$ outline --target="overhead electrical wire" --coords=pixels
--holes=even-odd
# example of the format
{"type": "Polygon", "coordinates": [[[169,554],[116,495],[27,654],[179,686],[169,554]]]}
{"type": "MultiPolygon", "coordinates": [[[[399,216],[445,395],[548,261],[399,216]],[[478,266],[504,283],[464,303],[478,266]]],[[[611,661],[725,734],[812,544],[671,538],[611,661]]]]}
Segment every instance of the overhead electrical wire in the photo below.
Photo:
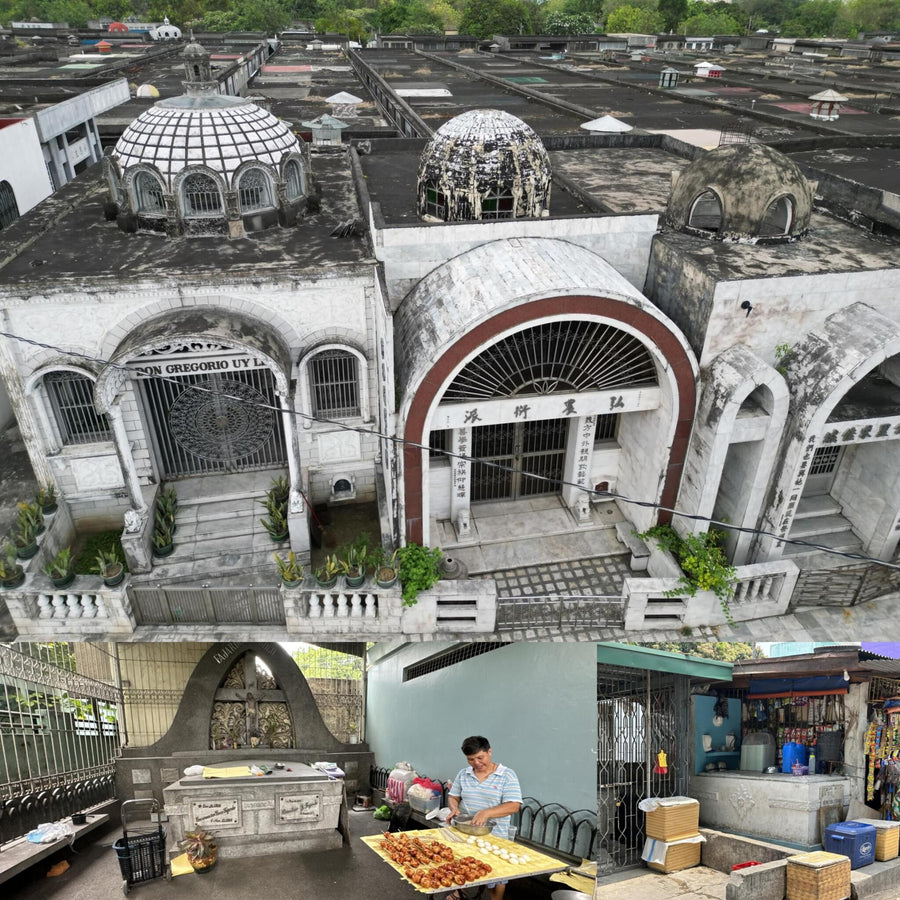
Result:
{"type": "MultiPolygon", "coordinates": [[[[183,380],[171,376],[153,375],[158,379],[200,392],[269,410],[282,414],[286,412],[293,417],[379,438],[393,444],[441,454],[449,458],[453,458],[556,485],[573,487],[584,493],[630,505],[669,513],[680,518],[712,525],[720,529],[763,537],[769,537],[780,543],[799,546],[856,561],[865,562],[900,571],[900,564],[882,560],[863,554],[844,551],[796,538],[790,538],[762,529],[741,526],[711,517],[686,512],[653,501],[637,499],[611,491],[602,491],[562,479],[532,473],[516,467],[443,449],[432,450],[431,446],[367,428],[293,410],[285,410],[278,406],[237,396],[198,385],[185,385],[183,380]]],[[[127,365],[32,339],[6,331],[0,331],[0,336],[75,358],[134,374],[134,369],[127,365]]]]}

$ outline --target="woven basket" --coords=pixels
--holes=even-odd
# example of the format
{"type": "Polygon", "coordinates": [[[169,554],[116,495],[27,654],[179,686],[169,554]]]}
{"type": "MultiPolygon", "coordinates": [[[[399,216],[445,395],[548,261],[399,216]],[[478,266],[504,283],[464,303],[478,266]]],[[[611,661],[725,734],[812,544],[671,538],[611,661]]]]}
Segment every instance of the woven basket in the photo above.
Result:
{"type": "Polygon", "coordinates": [[[674,872],[699,865],[701,856],[701,843],[679,843],[668,846],[664,863],[647,862],[648,867],[654,870],[666,873],[674,872]]]}
{"type": "Polygon", "coordinates": [[[668,842],[695,835],[699,830],[699,801],[686,797],[682,802],[670,805],[659,805],[654,811],[646,813],[646,822],[645,833],[647,837],[668,842]]]}
{"type": "Polygon", "coordinates": [[[851,863],[848,857],[823,851],[818,851],[787,858],[787,900],[845,900],[851,895],[851,863]]]}
{"type": "Polygon", "coordinates": [[[893,821],[865,820],[865,824],[875,826],[876,830],[875,861],[884,861],[893,859],[900,854],[900,822],[893,821]]]}

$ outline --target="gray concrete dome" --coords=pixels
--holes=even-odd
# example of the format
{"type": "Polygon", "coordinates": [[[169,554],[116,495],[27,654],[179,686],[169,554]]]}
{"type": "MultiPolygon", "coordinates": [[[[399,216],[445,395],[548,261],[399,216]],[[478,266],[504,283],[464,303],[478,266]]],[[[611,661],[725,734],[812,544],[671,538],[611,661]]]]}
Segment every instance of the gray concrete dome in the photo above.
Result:
{"type": "Polygon", "coordinates": [[[781,153],[763,144],[746,143],[721,146],[700,156],[683,170],[673,187],[665,216],[668,228],[720,240],[765,242],[790,240],[799,237],[808,230],[813,204],[813,189],[796,163],[781,153]]]}
{"type": "Polygon", "coordinates": [[[449,221],[530,217],[542,216],[548,210],[551,184],[551,170],[548,154],[539,137],[529,125],[506,112],[492,109],[479,109],[465,112],[440,126],[422,153],[418,173],[417,211],[420,216],[449,221]]]}

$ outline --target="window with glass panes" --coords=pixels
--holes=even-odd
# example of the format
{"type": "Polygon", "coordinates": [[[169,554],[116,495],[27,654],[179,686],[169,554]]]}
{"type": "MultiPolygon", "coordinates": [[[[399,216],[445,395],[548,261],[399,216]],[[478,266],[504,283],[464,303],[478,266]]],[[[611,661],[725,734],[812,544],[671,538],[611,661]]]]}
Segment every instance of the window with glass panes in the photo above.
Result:
{"type": "Polygon", "coordinates": [[[320,352],[313,357],[309,364],[313,414],[330,417],[342,418],[360,415],[358,375],[358,363],[356,358],[351,352],[334,349],[320,352]]]}
{"type": "Polygon", "coordinates": [[[426,197],[425,210],[426,214],[442,219],[446,219],[446,195],[441,191],[437,187],[433,182],[426,185],[426,197]]]}
{"type": "Polygon", "coordinates": [[[489,192],[482,198],[482,219],[504,219],[513,217],[513,198],[511,192],[489,192]]]}

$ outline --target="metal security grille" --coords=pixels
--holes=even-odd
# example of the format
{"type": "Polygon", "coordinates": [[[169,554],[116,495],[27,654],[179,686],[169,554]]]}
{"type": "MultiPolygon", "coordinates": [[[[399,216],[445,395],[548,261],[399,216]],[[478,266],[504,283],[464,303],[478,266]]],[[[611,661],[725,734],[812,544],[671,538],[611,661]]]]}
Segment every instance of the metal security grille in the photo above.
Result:
{"type": "Polygon", "coordinates": [[[554,493],[560,490],[565,458],[567,419],[554,419],[531,422],[510,423],[472,428],[472,456],[498,465],[494,466],[473,462],[471,470],[471,502],[512,499],[554,493]]]}
{"type": "Polygon", "coordinates": [[[360,415],[357,361],[354,355],[346,351],[336,350],[326,350],[314,356],[310,362],[310,374],[313,414],[338,418],[352,417],[360,415]]]}
{"type": "Polygon", "coordinates": [[[429,435],[429,456],[433,459],[440,459],[447,458],[445,451],[451,450],[451,442],[452,430],[448,429],[432,430],[429,435]]]}
{"type": "Polygon", "coordinates": [[[294,160],[290,160],[286,165],[284,170],[286,186],[286,196],[288,200],[295,200],[304,195],[303,178],[299,163],[294,160]]]}
{"type": "Polygon", "coordinates": [[[618,414],[608,414],[606,415],[598,415],[595,430],[595,441],[607,441],[616,439],[619,420],[618,414]]]}
{"type": "Polygon", "coordinates": [[[604,390],[628,386],[657,384],[656,369],[649,352],[637,338],[612,326],[585,321],[562,321],[546,323],[517,332],[489,347],[463,368],[443,395],[443,401],[503,398],[519,395],[565,393],[576,391],[604,390]]]}
{"type": "Polygon", "coordinates": [[[409,681],[461,662],[507,646],[509,642],[472,642],[461,645],[405,667],[403,673],[403,682],[409,681]]]}
{"type": "Polygon", "coordinates": [[[55,821],[114,796],[114,761],[120,746],[118,727],[120,696],[112,684],[80,675],[76,645],[63,644],[43,645],[0,645],[0,770],[3,776],[0,786],[0,844],[17,838],[44,822],[55,821]]]}
{"type": "Polygon", "coordinates": [[[247,471],[285,465],[286,457],[282,420],[272,374],[268,369],[227,372],[227,377],[206,373],[165,379],[153,378],[139,380],[145,410],[153,427],[158,459],[165,478],[214,473],[247,471]],[[203,390],[191,390],[194,385],[203,390]]]}
{"type": "Polygon", "coordinates": [[[240,178],[238,191],[241,213],[247,213],[267,209],[273,206],[269,181],[265,173],[258,169],[250,169],[240,178]]]}
{"type": "Polygon", "coordinates": [[[13,189],[8,181],[0,181],[0,229],[3,229],[19,218],[19,212],[17,203],[13,189]]]}
{"type": "Polygon", "coordinates": [[[106,415],[97,413],[94,407],[94,382],[85,376],[69,372],[52,372],[44,376],[43,380],[62,443],[66,445],[89,443],[110,440],[111,434],[106,415]]]}
{"type": "Polygon", "coordinates": [[[183,184],[184,212],[185,216],[202,217],[207,217],[220,215],[222,210],[221,197],[214,181],[206,175],[196,173],[186,177],[183,184]]]}
{"type": "Polygon", "coordinates": [[[137,211],[143,213],[162,213],[166,210],[164,193],[162,186],[156,178],[148,173],[144,172],[136,174],[134,182],[134,192],[136,199],[137,211]]]}
{"type": "Polygon", "coordinates": [[[839,446],[829,446],[827,447],[820,447],[816,449],[809,471],[809,475],[825,475],[833,473],[840,457],[842,448],[839,446]]]}
{"type": "Polygon", "coordinates": [[[688,789],[689,761],[685,737],[689,732],[690,703],[688,678],[644,670],[598,665],[597,685],[598,707],[598,874],[604,875],[639,864],[644,841],[644,814],[637,806],[644,798],[685,795],[688,789]],[[668,754],[668,775],[653,774],[656,755],[661,749],[668,754]]]}
{"type": "Polygon", "coordinates": [[[278,589],[274,587],[185,587],[176,585],[164,587],[146,586],[132,586],[127,593],[138,625],[202,624],[215,625],[283,625],[285,621],[284,604],[278,589]]]}

